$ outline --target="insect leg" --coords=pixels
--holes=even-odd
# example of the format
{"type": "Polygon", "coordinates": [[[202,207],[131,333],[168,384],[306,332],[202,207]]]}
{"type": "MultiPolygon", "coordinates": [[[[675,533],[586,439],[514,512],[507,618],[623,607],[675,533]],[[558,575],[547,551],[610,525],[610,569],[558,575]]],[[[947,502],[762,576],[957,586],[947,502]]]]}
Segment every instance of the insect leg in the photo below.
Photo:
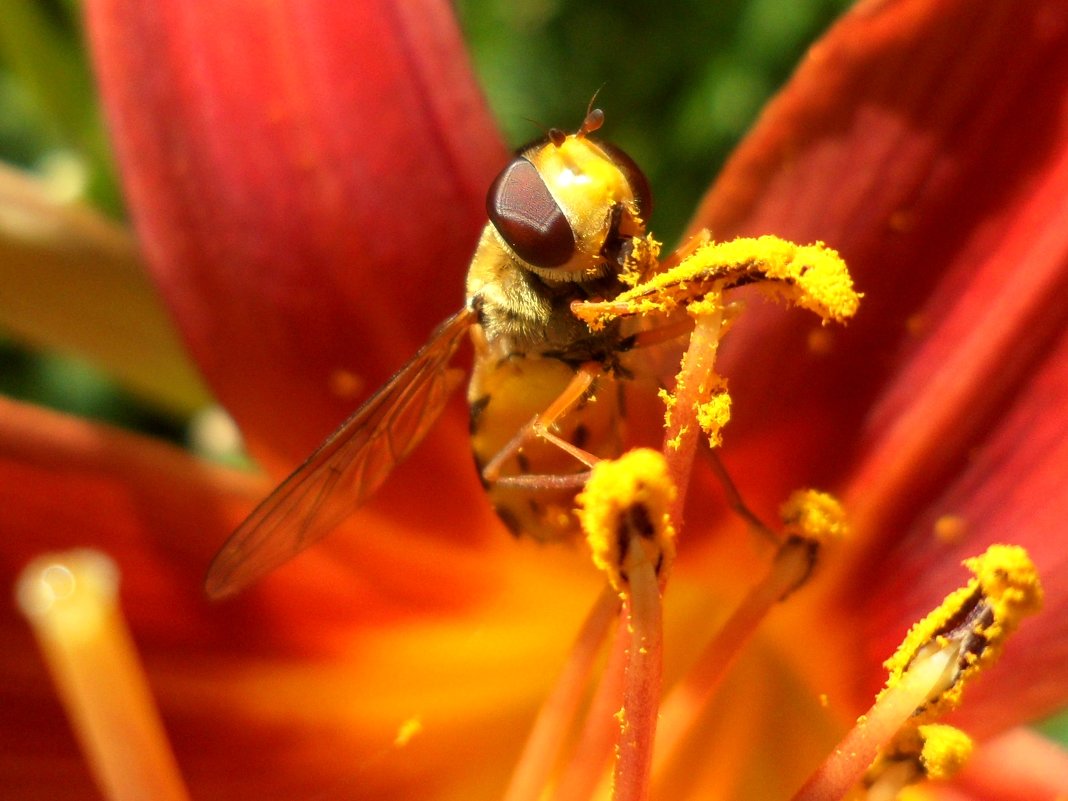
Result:
{"type": "Polygon", "coordinates": [[[550,430],[560,418],[586,394],[593,382],[603,371],[599,365],[589,364],[581,367],[567,386],[550,406],[521,428],[516,434],[483,468],[482,477],[486,482],[510,486],[560,488],[582,487],[588,472],[557,476],[547,475],[502,476],[500,470],[505,461],[514,455],[531,439],[540,438],[555,445],[585,465],[591,467],[598,461],[597,457],[556,435],[550,430]]]}

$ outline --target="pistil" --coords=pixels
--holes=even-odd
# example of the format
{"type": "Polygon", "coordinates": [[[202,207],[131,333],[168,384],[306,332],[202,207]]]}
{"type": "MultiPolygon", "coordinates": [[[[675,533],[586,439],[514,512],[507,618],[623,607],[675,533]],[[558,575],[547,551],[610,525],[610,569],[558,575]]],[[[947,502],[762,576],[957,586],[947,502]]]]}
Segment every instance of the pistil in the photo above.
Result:
{"type": "Polygon", "coordinates": [[[111,801],[185,801],[188,797],[167,740],[144,673],[117,603],[118,571],[110,559],[96,551],[82,550],[40,557],[25,568],[16,587],[17,603],[31,626],[76,735],[103,795],[111,801]]]}

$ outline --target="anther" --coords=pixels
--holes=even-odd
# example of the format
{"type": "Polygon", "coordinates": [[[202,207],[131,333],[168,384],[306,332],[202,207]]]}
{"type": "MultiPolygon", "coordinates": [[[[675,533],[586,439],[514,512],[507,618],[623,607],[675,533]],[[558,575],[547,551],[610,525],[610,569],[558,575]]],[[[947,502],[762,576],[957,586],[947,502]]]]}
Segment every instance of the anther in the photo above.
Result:
{"type": "Polygon", "coordinates": [[[968,584],[947,597],[942,605],[913,627],[899,649],[885,664],[891,674],[888,685],[919,661],[951,645],[958,648],[958,659],[944,686],[924,708],[925,719],[932,719],[958,705],[964,684],[999,656],[1006,639],[1017,627],[1024,616],[1036,612],[1041,605],[1043,594],[1033,565],[1025,550],[1017,546],[993,545],[981,556],[969,559],[963,563],[976,575],[968,584]]]}
{"type": "Polygon", "coordinates": [[[635,449],[614,460],[604,460],[594,465],[583,492],[578,497],[578,515],[592,552],[594,563],[606,572],[613,587],[620,591],[627,583],[631,567],[647,561],[659,576],[674,557],[674,528],[667,513],[676,496],[676,490],[668,475],[666,461],[659,452],[648,449],[635,449]]]}
{"type": "Polygon", "coordinates": [[[866,801],[895,801],[903,788],[927,779],[941,780],[950,778],[957,773],[971,755],[973,744],[969,736],[957,728],[943,724],[928,724],[904,729],[875,761],[865,774],[863,782],[866,789],[866,801]]]}

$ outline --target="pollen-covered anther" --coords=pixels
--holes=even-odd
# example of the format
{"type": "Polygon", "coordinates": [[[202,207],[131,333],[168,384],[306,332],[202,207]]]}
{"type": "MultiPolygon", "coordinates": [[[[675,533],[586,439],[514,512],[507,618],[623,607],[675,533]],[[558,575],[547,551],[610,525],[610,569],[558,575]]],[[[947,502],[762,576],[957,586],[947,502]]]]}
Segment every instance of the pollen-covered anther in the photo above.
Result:
{"type": "MultiPolygon", "coordinates": [[[[959,705],[964,685],[998,657],[1009,634],[1015,630],[1024,616],[1038,611],[1042,601],[1042,590],[1033,564],[1025,550],[1017,546],[993,545],[981,556],[965,560],[965,564],[975,575],[965,586],[950,594],[938,608],[914,625],[895,654],[885,663],[891,675],[874,703],[794,797],[792,801],[826,801],[844,798],[883,752],[903,734],[928,723],[959,705]]],[[[934,755],[942,748],[944,763],[938,770],[951,767],[950,749],[944,739],[927,750],[929,762],[923,771],[935,775],[934,755]]],[[[873,795],[869,789],[869,801],[896,799],[896,790],[891,794],[873,795]]]]}
{"type": "Polygon", "coordinates": [[[780,516],[783,523],[784,533],[788,536],[796,536],[822,543],[829,540],[846,538],[849,532],[848,522],[845,511],[839,500],[829,493],[813,489],[801,489],[793,492],[780,508],[780,516]]]}
{"type": "Polygon", "coordinates": [[[610,304],[585,304],[577,313],[588,322],[601,324],[614,317],[637,314],[669,313],[680,305],[688,307],[718,296],[725,290],[739,285],[756,285],[776,298],[816,313],[825,321],[844,322],[856,314],[861,296],[856,291],[845,263],[836,251],[821,242],[802,246],[771,235],[754,238],[739,238],[726,242],[707,242],[686,253],[678,263],[620,293],[610,304]]]}
{"type": "Polygon", "coordinates": [[[634,449],[615,460],[603,460],[594,466],[584,489],[578,497],[578,516],[590,547],[594,564],[606,572],[615,590],[623,591],[628,581],[628,575],[635,565],[645,562],[651,564],[660,575],[667,569],[674,556],[675,531],[669,517],[668,510],[676,495],[676,489],[668,474],[666,461],[660,452],[649,449],[634,449]]]}
{"type": "Polygon", "coordinates": [[[775,558],[774,571],[781,575],[780,579],[783,590],[779,600],[783,600],[807,582],[815,569],[821,549],[828,541],[844,538],[848,533],[848,525],[844,509],[839,501],[828,493],[812,489],[794,491],[780,509],[783,528],[784,540],[775,558]]]}
{"type": "Polygon", "coordinates": [[[867,801],[894,801],[904,787],[927,779],[940,780],[949,779],[961,769],[972,753],[974,743],[964,731],[945,724],[928,724],[909,727],[902,731],[879,756],[865,774],[864,784],[867,789],[867,801]]]}
{"type": "Polygon", "coordinates": [[[1026,551],[1018,546],[992,545],[983,555],[965,560],[964,565],[976,575],[965,586],[947,596],[942,605],[912,627],[899,649],[885,664],[890,673],[888,687],[919,662],[948,649],[956,649],[955,664],[947,672],[941,685],[921,710],[924,720],[933,719],[958,706],[965,684],[999,657],[1007,638],[1018,626],[1024,616],[1037,612],[1042,603],[1043,593],[1035,568],[1026,551]]]}
{"type": "Polygon", "coordinates": [[[955,727],[943,724],[928,724],[917,727],[917,734],[922,743],[920,754],[920,762],[927,777],[934,779],[948,779],[957,773],[967,761],[973,751],[973,741],[966,733],[955,727]]]}

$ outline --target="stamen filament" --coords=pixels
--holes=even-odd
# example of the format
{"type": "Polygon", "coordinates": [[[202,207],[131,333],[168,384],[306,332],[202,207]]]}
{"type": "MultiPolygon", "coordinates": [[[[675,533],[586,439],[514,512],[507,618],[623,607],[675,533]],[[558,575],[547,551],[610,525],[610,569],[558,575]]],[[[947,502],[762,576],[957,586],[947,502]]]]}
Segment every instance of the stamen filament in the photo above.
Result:
{"type": "Polygon", "coordinates": [[[919,659],[877,698],[876,702],[845,737],[794,797],[792,801],[840,801],[858,783],[879,752],[929,699],[943,691],[955,672],[962,644],[954,641],[919,659]]]}
{"type": "Polygon", "coordinates": [[[1043,593],[1035,568],[1024,548],[992,544],[984,554],[963,562],[975,575],[966,585],[951,593],[944,602],[912,627],[897,651],[885,662],[890,674],[886,687],[877,697],[874,705],[800,790],[793,801],[833,801],[844,797],[870,767],[875,778],[883,766],[874,764],[881,751],[896,738],[906,739],[914,727],[926,743],[931,733],[935,734],[925,761],[930,775],[948,774],[966,758],[969,748],[933,728],[921,733],[922,725],[959,705],[963,688],[980,672],[995,661],[1024,616],[1035,613],[1041,606],[1043,593]]]}
{"type": "Polygon", "coordinates": [[[112,561],[100,553],[86,550],[40,557],[25,568],[16,586],[17,602],[31,626],[77,737],[104,796],[112,801],[186,801],[188,796],[168,744],[151,692],[117,602],[118,573],[112,561]]]}
{"type": "Polygon", "coordinates": [[[603,779],[607,785],[607,769],[612,748],[618,736],[619,729],[615,716],[620,707],[630,640],[620,626],[599,683],[589,708],[581,734],[553,795],[554,801],[585,801],[602,795],[596,791],[603,779]]]}
{"type": "Polygon", "coordinates": [[[903,760],[888,767],[868,789],[864,801],[896,801],[901,791],[907,786],[914,783],[922,776],[922,772],[914,762],[907,760],[903,760]]]}
{"type": "Polygon", "coordinates": [[[717,380],[714,369],[719,343],[723,335],[723,310],[721,308],[711,313],[697,315],[694,328],[677,377],[674,393],[666,399],[668,406],[666,418],[667,427],[663,451],[668,463],[669,474],[677,490],[677,495],[669,510],[669,517],[681,528],[687,491],[700,431],[697,418],[699,408],[707,399],[705,395],[710,383],[717,380]]]}
{"type": "Polygon", "coordinates": [[[504,801],[536,801],[547,785],[554,764],[566,736],[576,717],[598,653],[607,635],[612,621],[618,614],[620,603],[616,593],[607,587],[601,594],[587,617],[553,690],[543,704],[504,797],[504,801]]]}
{"type": "Polygon", "coordinates": [[[746,597],[703,651],[694,666],[669,694],[662,705],[660,719],[660,739],[653,767],[654,780],[658,781],[677,750],[691,733],[695,725],[712,702],[724,677],[745,645],[772,608],[806,579],[812,568],[816,550],[813,542],[793,536],[782,545],[766,576],[750,590],[746,597]]]}
{"type": "MultiPolygon", "coordinates": [[[[624,675],[623,705],[619,712],[620,732],[614,778],[613,801],[642,801],[648,797],[650,776],[662,678],[662,622],[660,589],[655,567],[650,561],[646,560],[629,568],[629,591],[624,598],[624,614],[621,619],[629,641],[628,658],[624,675]]],[[[641,543],[634,541],[630,549],[641,548],[641,543]]]]}

